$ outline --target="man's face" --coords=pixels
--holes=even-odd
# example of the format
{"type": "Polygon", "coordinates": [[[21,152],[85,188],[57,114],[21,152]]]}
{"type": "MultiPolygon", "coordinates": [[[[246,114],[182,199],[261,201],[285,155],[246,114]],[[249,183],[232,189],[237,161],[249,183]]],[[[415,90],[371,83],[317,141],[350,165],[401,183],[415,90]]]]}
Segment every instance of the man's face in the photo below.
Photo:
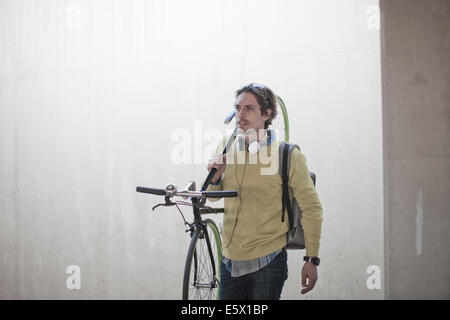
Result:
{"type": "Polygon", "coordinates": [[[237,97],[235,105],[236,111],[236,122],[239,128],[245,132],[249,129],[255,129],[258,133],[259,129],[264,129],[265,121],[270,118],[271,110],[267,109],[267,115],[261,115],[261,109],[255,97],[252,93],[247,92],[243,92],[237,97]]]}

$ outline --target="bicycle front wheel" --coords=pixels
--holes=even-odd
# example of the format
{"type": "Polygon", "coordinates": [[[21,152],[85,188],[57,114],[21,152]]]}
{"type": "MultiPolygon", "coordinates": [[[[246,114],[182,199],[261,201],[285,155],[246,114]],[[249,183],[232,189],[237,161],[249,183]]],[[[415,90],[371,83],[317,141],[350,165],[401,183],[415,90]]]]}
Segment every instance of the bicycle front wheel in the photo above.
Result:
{"type": "Polygon", "coordinates": [[[198,227],[192,236],[186,260],[183,283],[183,300],[213,300],[218,299],[218,291],[220,279],[221,245],[221,241],[218,229],[214,221],[210,219],[206,219],[204,228],[198,227]]]}

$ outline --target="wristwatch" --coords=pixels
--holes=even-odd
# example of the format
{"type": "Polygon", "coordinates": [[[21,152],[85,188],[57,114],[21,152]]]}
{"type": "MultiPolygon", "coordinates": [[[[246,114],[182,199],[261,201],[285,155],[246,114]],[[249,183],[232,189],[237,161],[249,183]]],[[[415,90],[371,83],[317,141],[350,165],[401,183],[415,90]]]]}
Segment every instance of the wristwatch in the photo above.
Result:
{"type": "Polygon", "coordinates": [[[307,262],[310,262],[316,266],[319,266],[320,262],[320,259],[318,257],[314,257],[304,256],[303,260],[307,262]]]}

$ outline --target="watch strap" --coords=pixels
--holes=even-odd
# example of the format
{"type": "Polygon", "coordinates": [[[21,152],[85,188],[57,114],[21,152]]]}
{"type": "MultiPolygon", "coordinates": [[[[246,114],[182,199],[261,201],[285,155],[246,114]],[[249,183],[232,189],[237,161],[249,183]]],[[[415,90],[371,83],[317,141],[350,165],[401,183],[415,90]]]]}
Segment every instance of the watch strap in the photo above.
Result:
{"type": "Polygon", "coordinates": [[[317,266],[319,266],[320,262],[320,259],[317,257],[304,256],[303,260],[306,262],[310,262],[317,266]]]}

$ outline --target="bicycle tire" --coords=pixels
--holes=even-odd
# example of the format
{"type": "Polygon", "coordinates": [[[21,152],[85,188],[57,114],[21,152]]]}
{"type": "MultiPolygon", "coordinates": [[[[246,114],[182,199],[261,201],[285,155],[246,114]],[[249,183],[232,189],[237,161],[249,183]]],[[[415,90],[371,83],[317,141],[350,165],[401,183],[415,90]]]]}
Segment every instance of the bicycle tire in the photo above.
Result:
{"type": "Polygon", "coordinates": [[[271,126],[274,131],[275,129],[275,132],[279,141],[289,142],[289,121],[288,116],[287,109],[283,100],[278,96],[276,96],[278,107],[279,105],[278,112],[276,118],[272,120],[272,124],[271,126]]]}
{"type": "Polygon", "coordinates": [[[220,278],[220,264],[222,256],[221,251],[221,241],[218,229],[214,221],[209,218],[204,220],[213,253],[213,259],[215,263],[215,277],[209,252],[206,238],[203,233],[203,228],[196,228],[192,236],[186,259],[183,279],[182,300],[209,300],[218,299],[220,278]]]}

